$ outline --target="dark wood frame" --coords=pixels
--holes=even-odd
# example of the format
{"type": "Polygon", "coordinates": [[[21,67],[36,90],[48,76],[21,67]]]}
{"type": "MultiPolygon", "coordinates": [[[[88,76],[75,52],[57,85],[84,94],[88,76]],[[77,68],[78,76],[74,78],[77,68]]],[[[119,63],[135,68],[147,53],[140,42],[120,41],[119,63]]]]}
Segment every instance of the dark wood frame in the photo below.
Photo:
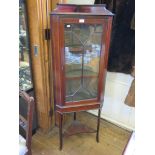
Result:
{"type": "MultiPolygon", "coordinates": [[[[65,61],[64,63],[65,58],[64,53],[62,48],[60,49],[62,49],[61,54],[62,52],[61,56],[62,56],[61,58],[63,66],[61,67],[63,67],[62,78],[61,83],[62,81],[63,89],[62,88],[63,99],[62,106],[73,105],[79,105],[87,103],[95,102],[99,102],[100,100],[100,94],[99,96],[101,89],[102,84],[101,86],[99,83],[98,81],[98,91],[99,89],[98,97],[96,98],[85,101],[84,99],[84,101],[80,101],[75,103],[74,101],[74,103],[70,102],[64,102],[65,100],[65,89],[64,85],[65,77],[64,71],[65,65],[65,61]]],[[[60,34],[61,34],[65,33],[64,32],[64,24],[66,23],[75,24],[79,24],[79,18],[62,18],[64,19],[60,19],[60,34]]],[[[106,20],[104,19],[99,19],[91,18],[92,17],[85,19],[85,24],[104,24],[101,26],[105,25],[106,20]]],[[[102,78],[103,79],[101,70],[102,66],[105,66],[104,63],[103,59],[100,59],[99,72],[99,80],[100,82],[102,78]]],[[[63,43],[64,37],[63,35],[62,36],[60,42],[60,47],[65,47],[64,46],[64,41],[63,43]]],[[[103,48],[103,44],[101,46],[101,55],[105,55],[104,54],[104,50],[106,49],[103,48]]],[[[104,32],[102,34],[102,40],[106,40],[105,39],[105,37],[104,33],[106,32],[105,28],[103,28],[104,32]]],[[[102,43],[105,42],[103,41],[102,41],[102,43]]],[[[100,56],[102,57],[104,56],[100,56]]]]}
{"type": "Polygon", "coordinates": [[[54,92],[55,112],[59,115],[55,115],[59,117],[58,121],[59,126],[60,146],[60,150],[62,149],[63,137],[62,128],[63,114],[66,113],[74,113],[74,120],[76,120],[76,112],[89,110],[94,109],[98,109],[98,115],[96,135],[96,141],[99,142],[99,132],[100,120],[100,116],[102,105],[104,98],[104,91],[106,75],[108,58],[110,40],[112,20],[113,14],[107,10],[105,9],[105,5],[76,5],[58,4],[56,9],[51,13],[51,34],[52,42],[51,40],[52,48],[52,58],[53,66],[51,66],[51,72],[53,72],[53,78],[54,88],[54,92]],[[73,105],[70,101],[65,103],[65,83],[64,85],[65,77],[64,72],[65,68],[64,57],[64,23],[79,23],[79,19],[84,19],[85,23],[92,24],[103,24],[102,42],[99,69],[99,74],[98,79],[99,77],[98,86],[98,97],[94,99],[87,100],[75,102],[73,105]]]}
{"type": "Polygon", "coordinates": [[[23,98],[27,104],[28,108],[27,113],[27,119],[26,119],[21,115],[19,115],[19,125],[25,130],[26,134],[26,145],[28,149],[28,151],[26,155],[30,155],[32,154],[31,151],[32,134],[32,130],[33,114],[34,107],[35,101],[34,103],[34,98],[29,96],[26,92],[22,91],[19,91],[19,96],[23,98]]]}

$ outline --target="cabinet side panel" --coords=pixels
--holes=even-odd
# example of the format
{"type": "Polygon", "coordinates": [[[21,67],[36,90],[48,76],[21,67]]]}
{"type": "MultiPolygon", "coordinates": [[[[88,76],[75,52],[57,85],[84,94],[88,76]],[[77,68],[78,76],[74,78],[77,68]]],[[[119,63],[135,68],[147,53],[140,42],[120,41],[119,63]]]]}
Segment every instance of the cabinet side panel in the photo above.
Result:
{"type": "Polygon", "coordinates": [[[54,76],[53,74],[54,81],[53,79],[54,85],[54,100],[55,104],[62,105],[62,97],[61,90],[62,86],[61,81],[61,57],[59,45],[59,17],[55,15],[54,15],[52,16],[51,17],[51,28],[52,44],[52,50],[53,64],[53,68],[54,76]]]}
{"type": "Polygon", "coordinates": [[[107,28],[106,18],[104,18],[103,22],[103,26],[102,41],[100,59],[99,74],[98,91],[99,89],[98,102],[99,100],[102,104],[101,99],[102,101],[103,89],[104,85],[101,84],[104,82],[102,82],[104,78],[105,74],[105,68],[106,70],[105,66],[106,68],[105,63],[105,55],[107,51],[105,49],[105,45],[106,47],[105,42],[106,38],[107,28]]]}
{"type": "Polygon", "coordinates": [[[107,20],[107,28],[106,41],[105,39],[106,43],[105,41],[106,47],[105,51],[106,50],[107,51],[106,54],[105,61],[106,67],[107,69],[108,60],[109,52],[110,40],[111,36],[112,22],[113,17],[109,16],[107,20]]]}
{"type": "Polygon", "coordinates": [[[102,68],[103,72],[103,78],[101,82],[100,80],[100,84],[102,88],[101,91],[101,96],[100,100],[102,104],[103,103],[104,97],[105,84],[107,69],[108,60],[109,52],[110,41],[111,33],[112,21],[113,17],[109,17],[111,16],[107,17],[106,21],[105,22],[105,39],[104,37],[105,41],[104,39],[105,44],[105,48],[104,59],[104,68],[102,68]]]}

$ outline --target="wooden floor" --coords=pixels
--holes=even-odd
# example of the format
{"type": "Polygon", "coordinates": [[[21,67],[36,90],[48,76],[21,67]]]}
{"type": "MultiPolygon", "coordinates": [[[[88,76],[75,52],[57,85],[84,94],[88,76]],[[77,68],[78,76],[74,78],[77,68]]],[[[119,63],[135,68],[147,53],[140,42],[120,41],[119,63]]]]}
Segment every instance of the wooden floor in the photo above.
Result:
{"type": "MultiPolygon", "coordinates": [[[[64,138],[64,143],[62,151],[59,151],[59,141],[58,128],[56,127],[47,135],[43,135],[39,133],[37,133],[33,136],[32,143],[32,155],[121,155],[127,142],[129,138],[131,133],[130,132],[116,126],[102,119],[101,118],[100,131],[100,142],[98,143],[96,142],[96,138],[94,133],[88,134],[80,134],[76,135],[66,138],[64,138]]],[[[86,112],[82,112],[77,114],[77,119],[91,127],[95,129],[96,127],[97,118],[94,116],[86,112]]],[[[66,122],[70,122],[69,120],[66,122]]]]}

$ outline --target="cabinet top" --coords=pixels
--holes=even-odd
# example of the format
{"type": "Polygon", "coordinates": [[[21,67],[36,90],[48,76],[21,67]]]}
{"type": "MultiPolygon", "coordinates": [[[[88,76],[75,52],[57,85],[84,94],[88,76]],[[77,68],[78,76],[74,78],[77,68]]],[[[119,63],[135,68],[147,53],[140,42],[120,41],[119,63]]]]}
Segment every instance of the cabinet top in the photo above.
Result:
{"type": "Polygon", "coordinates": [[[84,5],[68,4],[57,4],[57,7],[50,13],[53,15],[96,15],[109,16],[113,16],[114,14],[112,13],[108,10],[107,10],[105,6],[106,6],[105,4],[89,5],[84,5]]]}

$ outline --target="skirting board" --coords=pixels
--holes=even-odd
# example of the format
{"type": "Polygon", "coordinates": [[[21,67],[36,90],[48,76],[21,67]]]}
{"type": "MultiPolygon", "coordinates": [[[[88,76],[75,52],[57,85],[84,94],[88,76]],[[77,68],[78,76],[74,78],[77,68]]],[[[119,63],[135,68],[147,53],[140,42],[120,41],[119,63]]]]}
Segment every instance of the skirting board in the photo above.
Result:
{"type": "MultiPolygon", "coordinates": [[[[118,126],[126,130],[130,131],[134,131],[135,129],[122,123],[112,119],[113,118],[110,118],[106,116],[102,113],[101,114],[101,118],[105,119],[105,120],[118,126]]],[[[96,111],[87,111],[87,112],[92,114],[96,116],[98,115],[98,112],[96,111]]]]}

